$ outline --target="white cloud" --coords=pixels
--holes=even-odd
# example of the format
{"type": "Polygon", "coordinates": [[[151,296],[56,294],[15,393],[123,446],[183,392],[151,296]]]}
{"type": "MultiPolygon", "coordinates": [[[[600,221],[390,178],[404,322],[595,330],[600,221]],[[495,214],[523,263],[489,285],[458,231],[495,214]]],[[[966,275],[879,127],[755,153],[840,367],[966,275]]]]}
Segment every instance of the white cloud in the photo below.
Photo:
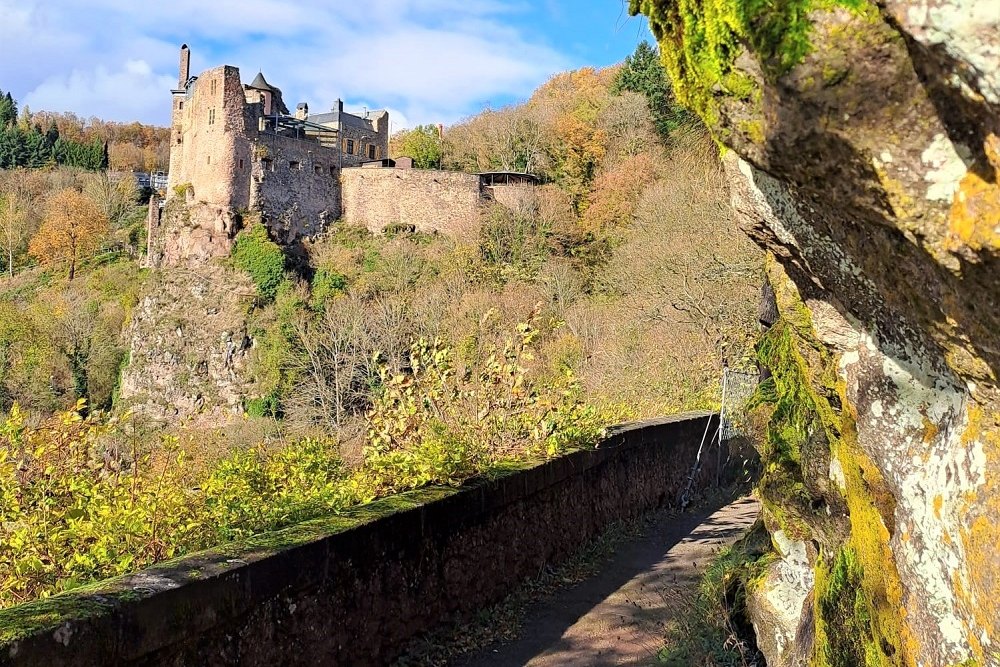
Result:
{"type": "Polygon", "coordinates": [[[102,64],[91,71],[73,71],[66,75],[57,75],[50,77],[23,98],[22,104],[30,107],[34,110],[71,110],[83,117],[97,116],[107,120],[127,121],[146,118],[157,118],[161,116],[165,97],[164,92],[177,82],[170,76],[154,74],[149,64],[142,60],[126,61],[118,70],[108,70],[102,64]]]}
{"type": "Polygon", "coordinates": [[[238,65],[247,81],[261,68],[272,83],[283,88],[288,104],[306,100],[314,110],[326,110],[338,96],[352,104],[398,109],[392,127],[437,121],[450,122],[471,112],[484,103],[525,96],[552,73],[569,65],[559,52],[514,25],[532,5],[522,0],[369,0],[365,2],[258,0],[174,0],[168,3],[138,3],[128,0],[0,0],[0,44],[17,58],[0,59],[0,86],[36,110],[67,111],[116,119],[166,123],[169,115],[169,90],[176,82],[177,49],[182,41],[192,46],[194,72],[220,64],[238,65]]]}

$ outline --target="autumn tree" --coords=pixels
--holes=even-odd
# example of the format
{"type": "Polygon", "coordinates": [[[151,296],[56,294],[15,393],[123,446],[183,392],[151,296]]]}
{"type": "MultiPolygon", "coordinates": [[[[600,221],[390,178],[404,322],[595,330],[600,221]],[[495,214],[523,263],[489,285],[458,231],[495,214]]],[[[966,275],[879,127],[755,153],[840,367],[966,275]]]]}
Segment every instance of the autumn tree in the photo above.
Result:
{"type": "Polygon", "coordinates": [[[607,151],[607,132],[598,125],[598,119],[611,98],[609,88],[612,71],[584,68],[576,71],[559,74],[552,78],[533,95],[527,106],[543,128],[549,164],[549,178],[557,183],[572,196],[575,209],[581,213],[585,210],[589,190],[607,151]]]}
{"type": "Polygon", "coordinates": [[[667,139],[671,133],[684,124],[693,121],[693,116],[676,101],[665,69],[662,64],[657,49],[644,40],[636,48],[632,55],[628,56],[616,77],[611,89],[612,94],[631,92],[642,94],[646,98],[655,129],[662,139],[667,139]]]}
{"type": "Polygon", "coordinates": [[[139,193],[137,183],[131,174],[112,174],[106,171],[86,175],[84,182],[84,192],[98,208],[111,225],[119,226],[137,209],[139,193]]]}
{"type": "Polygon", "coordinates": [[[0,248],[3,252],[6,261],[8,273],[12,278],[14,270],[15,256],[22,247],[27,238],[29,227],[29,219],[24,202],[17,196],[13,194],[0,194],[0,248]]]}
{"type": "Polygon", "coordinates": [[[403,156],[413,158],[415,168],[435,168],[440,165],[442,157],[442,143],[437,126],[432,125],[419,125],[411,129],[398,132],[391,138],[390,152],[394,157],[403,156]]]}
{"type": "Polygon", "coordinates": [[[69,262],[68,280],[74,279],[78,261],[86,254],[96,249],[108,231],[108,219],[89,197],[73,189],[64,189],[53,195],[47,203],[45,217],[38,232],[30,241],[29,252],[41,262],[65,261],[69,262]]]}

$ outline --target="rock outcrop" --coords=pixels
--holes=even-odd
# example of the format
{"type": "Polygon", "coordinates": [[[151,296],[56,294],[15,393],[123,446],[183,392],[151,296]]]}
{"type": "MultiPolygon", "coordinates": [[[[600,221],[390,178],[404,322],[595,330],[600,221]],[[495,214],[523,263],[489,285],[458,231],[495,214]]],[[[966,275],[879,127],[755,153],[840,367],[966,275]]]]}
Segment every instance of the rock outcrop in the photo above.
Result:
{"type": "MultiPolygon", "coordinates": [[[[797,633],[795,652],[820,665],[1000,665],[1000,281],[1000,3],[995,0],[911,0],[751,3],[728,0],[633,0],[632,9],[648,15],[681,100],[696,108],[716,136],[731,149],[725,158],[743,228],[775,258],[768,271],[782,317],[764,336],[759,353],[772,371],[762,491],[771,532],[808,545],[815,579],[802,613],[812,615],[812,633],[797,633]]],[[[786,661],[788,648],[771,638],[776,665],[786,661]]]]}
{"type": "Polygon", "coordinates": [[[231,422],[243,414],[243,404],[251,383],[248,366],[252,342],[248,332],[247,315],[256,293],[246,275],[215,263],[206,263],[197,268],[187,269],[176,267],[154,271],[146,283],[126,335],[131,342],[130,361],[123,374],[120,389],[124,405],[135,412],[169,424],[213,427],[231,422]]]}

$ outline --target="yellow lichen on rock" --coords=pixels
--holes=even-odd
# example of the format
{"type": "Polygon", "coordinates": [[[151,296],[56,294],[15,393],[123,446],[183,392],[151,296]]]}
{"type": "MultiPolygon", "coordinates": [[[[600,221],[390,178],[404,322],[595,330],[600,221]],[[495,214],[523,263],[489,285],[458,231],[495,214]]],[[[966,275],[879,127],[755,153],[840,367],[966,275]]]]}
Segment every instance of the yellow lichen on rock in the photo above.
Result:
{"type": "Polygon", "coordinates": [[[966,584],[957,578],[953,583],[957,596],[980,628],[967,628],[969,644],[978,660],[986,664],[995,664],[987,660],[1000,660],[1000,646],[996,645],[1000,637],[993,636],[992,629],[1000,615],[1000,573],[997,569],[998,548],[1000,548],[1000,480],[997,472],[1000,468],[1000,413],[989,415],[977,405],[969,410],[969,424],[963,436],[963,442],[971,445],[978,440],[982,442],[986,461],[986,482],[976,497],[967,499],[962,513],[970,513],[975,517],[960,534],[968,562],[966,584]]]}
{"type": "Polygon", "coordinates": [[[984,249],[1000,250],[1000,185],[995,181],[989,182],[973,171],[969,171],[961,181],[950,211],[949,220],[949,230],[953,249],[959,249],[962,245],[977,251],[984,249]]]}

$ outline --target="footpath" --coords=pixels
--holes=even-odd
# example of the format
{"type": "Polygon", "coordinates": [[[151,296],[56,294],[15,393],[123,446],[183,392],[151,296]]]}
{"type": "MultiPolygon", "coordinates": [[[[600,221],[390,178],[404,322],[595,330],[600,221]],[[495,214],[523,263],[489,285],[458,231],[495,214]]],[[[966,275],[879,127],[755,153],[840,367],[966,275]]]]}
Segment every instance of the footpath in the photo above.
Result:
{"type": "Polygon", "coordinates": [[[740,498],[720,508],[718,503],[690,513],[662,516],[643,536],[623,545],[596,576],[558,593],[529,609],[523,621],[520,637],[510,643],[488,646],[457,661],[456,667],[553,667],[558,666],[603,667],[655,664],[657,653],[663,645],[666,624],[678,614],[688,613],[703,570],[722,548],[738,539],[753,524],[760,506],[753,498],[740,498]]]}

